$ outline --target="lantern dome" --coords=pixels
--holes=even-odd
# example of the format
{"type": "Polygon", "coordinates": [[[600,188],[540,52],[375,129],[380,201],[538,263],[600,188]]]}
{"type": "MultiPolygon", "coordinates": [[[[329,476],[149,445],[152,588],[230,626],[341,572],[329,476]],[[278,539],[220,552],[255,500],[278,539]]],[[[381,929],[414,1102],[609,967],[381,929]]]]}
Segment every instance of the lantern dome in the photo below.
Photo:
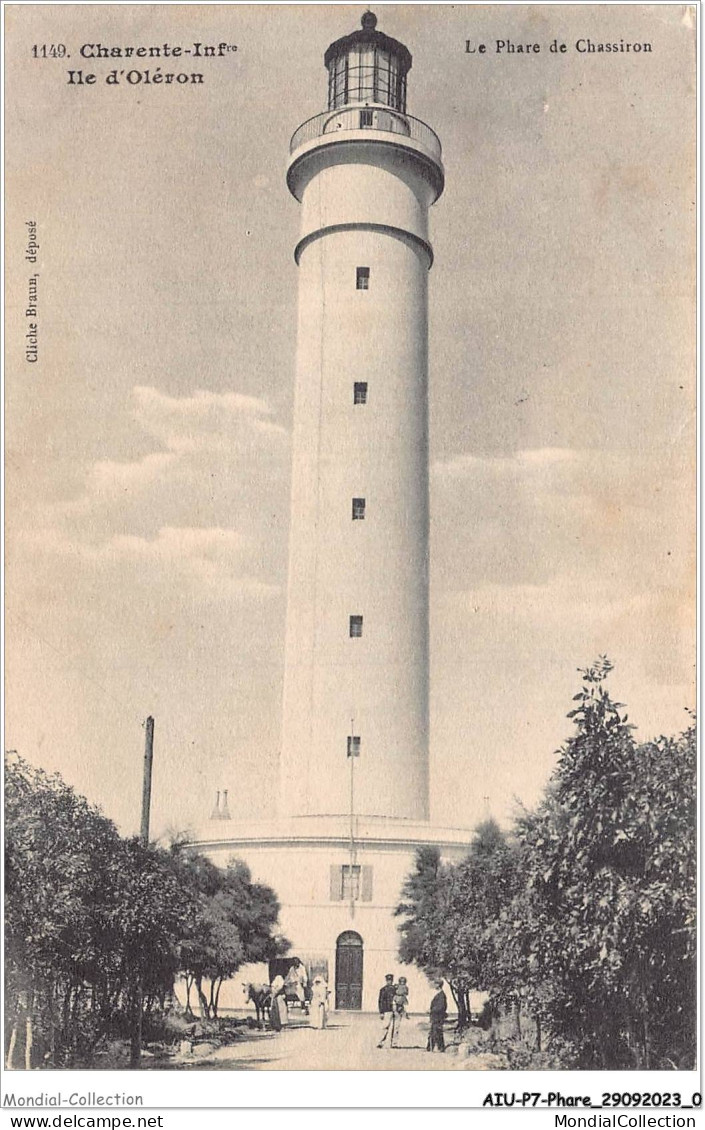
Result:
{"type": "Polygon", "coordinates": [[[402,113],[406,113],[406,76],[412,65],[412,55],[402,43],[376,30],[377,18],[371,11],[366,11],[361,20],[361,29],[334,41],[325,52],[324,63],[329,72],[328,109],[335,109],[348,105],[385,105],[402,113]]]}

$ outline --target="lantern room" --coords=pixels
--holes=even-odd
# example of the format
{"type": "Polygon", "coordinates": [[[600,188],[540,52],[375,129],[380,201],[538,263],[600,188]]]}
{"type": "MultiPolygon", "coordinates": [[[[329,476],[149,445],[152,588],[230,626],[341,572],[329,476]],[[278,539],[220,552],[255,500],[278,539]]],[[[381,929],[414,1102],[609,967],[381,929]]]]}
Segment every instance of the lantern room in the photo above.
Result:
{"type": "Polygon", "coordinates": [[[325,65],[329,72],[328,101],[329,111],[349,105],[385,105],[402,113],[406,113],[406,78],[412,64],[411,54],[404,45],[376,30],[377,17],[368,10],[362,17],[360,30],[339,39],[330,45],[324,56],[325,65]]]}

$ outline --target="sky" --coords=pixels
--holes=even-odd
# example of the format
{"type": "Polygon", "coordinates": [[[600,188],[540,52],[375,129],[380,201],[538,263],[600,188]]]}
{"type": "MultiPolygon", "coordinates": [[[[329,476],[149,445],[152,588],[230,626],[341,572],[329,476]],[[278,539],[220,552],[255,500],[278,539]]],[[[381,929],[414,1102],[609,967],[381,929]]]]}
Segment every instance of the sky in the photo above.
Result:
{"type": "MultiPolygon", "coordinates": [[[[282,685],[295,333],[299,207],[284,185],[289,136],[302,121],[326,108],[326,45],[358,26],[362,8],[349,5],[128,5],[9,6],[7,17],[6,747],[66,779],[129,833],[138,830],[145,716],[156,717],[152,834],[196,829],[209,815],[217,789],[227,788],[234,817],[267,818],[276,798],[282,685]],[[232,43],[238,51],[182,66],[205,74],[202,85],[104,83],[108,72],[134,62],[81,59],[81,44],[157,44],[232,43]],[[28,276],[39,272],[39,361],[24,360],[28,276]],[[33,59],[32,44],[64,42],[71,59],[33,59]],[[24,261],[28,220],[38,222],[39,262],[24,261]],[[68,85],[70,68],[97,74],[96,84],[68,85]]],[[[438,825],[470,826],[490,813],[506,824],[517,806],[536,803],[572,726],[566,716],[581,682],[578,670],[605,652],[616,665],[609,684],[643,739],[684,729],[695,696],[694,535],[694,216],[695,39],[693,9],[679,6],[378,5],[378,29],[404,41],[412,52],[408,109],[438,132],[443,148],[447,189],[430,214],[435,259],[430,281],[431,683],[431,816],[438,825]],[[652,43],[651,53],[578,53],[577,39],[652,43]],[[495,51],[499,40],[542,45],[538,53],[495,51]]],[[[180,72],[181,58],[138,63],[180,72]]]]}

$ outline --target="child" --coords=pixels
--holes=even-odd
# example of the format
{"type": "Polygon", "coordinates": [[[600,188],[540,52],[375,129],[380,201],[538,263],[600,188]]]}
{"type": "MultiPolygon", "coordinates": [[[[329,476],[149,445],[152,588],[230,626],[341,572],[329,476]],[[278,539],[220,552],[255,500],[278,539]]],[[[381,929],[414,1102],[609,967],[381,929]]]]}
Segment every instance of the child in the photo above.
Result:
{"type": "Polygon", "coordinates": [[[395,994],[393,1000],[395,1011],[398,1013],[406,1013],[406,1007],[408,1003],[409,993],[407,979],[401,976],[395,990],[395,994]]]}

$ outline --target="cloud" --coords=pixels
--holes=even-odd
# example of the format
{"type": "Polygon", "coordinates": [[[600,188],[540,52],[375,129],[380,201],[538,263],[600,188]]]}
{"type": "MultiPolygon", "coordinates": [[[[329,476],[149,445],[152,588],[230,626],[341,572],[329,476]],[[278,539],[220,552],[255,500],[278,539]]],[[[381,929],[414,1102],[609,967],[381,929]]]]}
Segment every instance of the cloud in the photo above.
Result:
{"type": "Polygon", "coordinates": [[[230,559],[246,545],[251,545],[251,539],[231,529],[215,528],[184,528],[162,527],[153,539],[125,535],[112,538],[105,548],[110,552],[118,555],[168,559],[185,556],[210,560],[230,559]]]}
{"type": "Polygon", "coordinates": [[[220,599],[231,597],[266,598],[280,593],[280,586],[267,583],[257,576],[258,555],[256,540],[232,529],[212,528],[184,528],[162,527],[152,539],[130,535],[121,535],[112,538],[101,547],[99,555],[117,565],[121,562],[135,569],[160,569],[165,582],[177,577],[202,595],[216,596],[220,599]]]}
{"type": "MultiPolygon", "coordinates": [[[[201,389],[186,397],[172,397],[148,385],[133,388],[131,412],[152,445],[160,447],[132,459],[102,458],[86,468],[81,492],[74,498],[36,507],[27,532],[44,529],[44,550],[91,560],[91,550],[109,546],[112,553],[122,558],[131,546],[136,561],[139,551],[165,559],[173,545],[175,556],[193,557],[193,540],[183,530],[209,531],[210,547],[224,545],[227,531],[239,537],[246,531],[249,539],[248,572],[266,585],[279,586],[285,563],[285,543],[288,502],[287,484],[289,469],[288,431],[275,420],[272,407],[263,399],[232,393],[219,393],[201,389]],[[178,538],[164,532],[182,530],[178,538]]],[[[202,563],[199,567],[203,580],[218,572],[213,565],[202,563]]]]}
{"type": "Polygon", "coordinates": [[[249,450],[266,440],[285,445],[288,438],[287,430],[272,420],[272,409],[264,400],[235,393],[219,393],[198,389],[193,395],[179,398],[169,396],[150,386],[136,386],[133,390],[135,419],[148,434],[162,443],[168,451],[180,453],[249,450]]]}
{"type": "Polygon", "coordinates": [[[556,465],[576,463],[579,459],[579,453],[569,449],[555,448],[522,449],[507,456],[481,457],[470,454],[462,454],[443,461],[437,461],[432,467],[431,472],[440,478],[461,479],[479,473],[500,476],[510,475],[535,468],[551,467],[556,465]]]}
{"type": "Polygon", "coordinates": [[[41,523],[61,525],[64,519],[82,523],[86,539],[109,536],[111,528],[117,530],[144,522],[144,515],[158,514],[161,525],[187,526],[189,514],[198,519],[198,525],[226,526],[225,518],[258,507],[253,495],[271,511],[267,493],[288,471],[288,431],[274,420],[272,407],[261,398],[199,390],[193,396],[171,397],[150,386],[134,387],[132,414],[144,433],[163,448],[130,460],[100,459],[86,468],[82,492],[76,497],[41,508],[41,523]],[[216,503],[220,502],[219,513],[207,512],[216,503]]]}
{"type": "Polygon", "coordinates": [[[472,589],[482,584],[543,585],[563,575],[575,586],[591,583],[611,589],[621,597],[656,588],[681,591],[690,585],[693,564],[690,534],[692,498],[685,489],[681,450],[675,448],[656,459],[649,451],[626,455],[606,451],[541,448],[488,457],[465,454],[434,464],[432,482],[433,573],[443,589],[472,589]]]}
{"type": "Polygon", "coordinates": [[[129,462],[102,460],[93,464],[88,473],[86,482],[87,494],[93,498],[98,497],[108,498],[138,489],[143,489],[153,483],[161,480],[170,468],[174,466],[177,456],[171,452],[153,452],[138,460],[129,462]]]}
{"type": "Polygon", "coordinates": [[[171,397],[148,385],[133,388],[132,414],[152,443],[161,447],[131,460],[99,459],[86,469],[82,493],[75,499],[45,505],[33,512],[32,521],[13,533],[10,572],[12,586],[30,602],[68,599],[71,593],[89,593],[96,608],[113,599],[114,590],[171,593],[168,599],[188,598],[189,602],[252,600],[255,605],[281,592],[286,565],[288,435],[265,400],[238,394],[200,390],[186,397],[171,397]]]}
{"type": "MultiPolygon", "coordinates": [[[[264,599],[281,593],[281,585],[266,582],[259,574],[259,546],[256,538],[231,529],[213,528],[161,527],[152,538],[120,533],[99,543],[90,543],[55,529],[39,529],[20,533],[15,540],[15,553],[26,561],[32,561],[34,582],[49,596],[80,591],[90,576],[103,590],[117,586],[126,594],[139,584],[166,593],[175,589],[183,595],[187,591],[192,597],[245,598],[264,599]]],[[[13,576],[12,583],[22,588],[28,579],[13,576]]]]}
{"type": "Polygon", "coordinates": [[[589,583],[565,572],[543,585],[507,585],[488,583],[468,590],[445,593],[435,607],[432,626],[432,643],[439,670],[457,670],[460,682],[469,670],[480,683],[482,669],[501,670],[503,680],[515,682],[519,693],[543,694],[540,684],[572,677],[576,667],[585,665],[606,652],[630,687],[628,702],[639,706],[638,715],[645,722],[655,714],[648,700],[654,688],[675,688],[676,711],[671,722],[661,721],[661,725],[679,726],[679,711],[690,702],[694,687],[695,643],[691,602],[676,591],[663,589],[649,592],[618,591],[604,579],[596,578],[589,583]]]}

